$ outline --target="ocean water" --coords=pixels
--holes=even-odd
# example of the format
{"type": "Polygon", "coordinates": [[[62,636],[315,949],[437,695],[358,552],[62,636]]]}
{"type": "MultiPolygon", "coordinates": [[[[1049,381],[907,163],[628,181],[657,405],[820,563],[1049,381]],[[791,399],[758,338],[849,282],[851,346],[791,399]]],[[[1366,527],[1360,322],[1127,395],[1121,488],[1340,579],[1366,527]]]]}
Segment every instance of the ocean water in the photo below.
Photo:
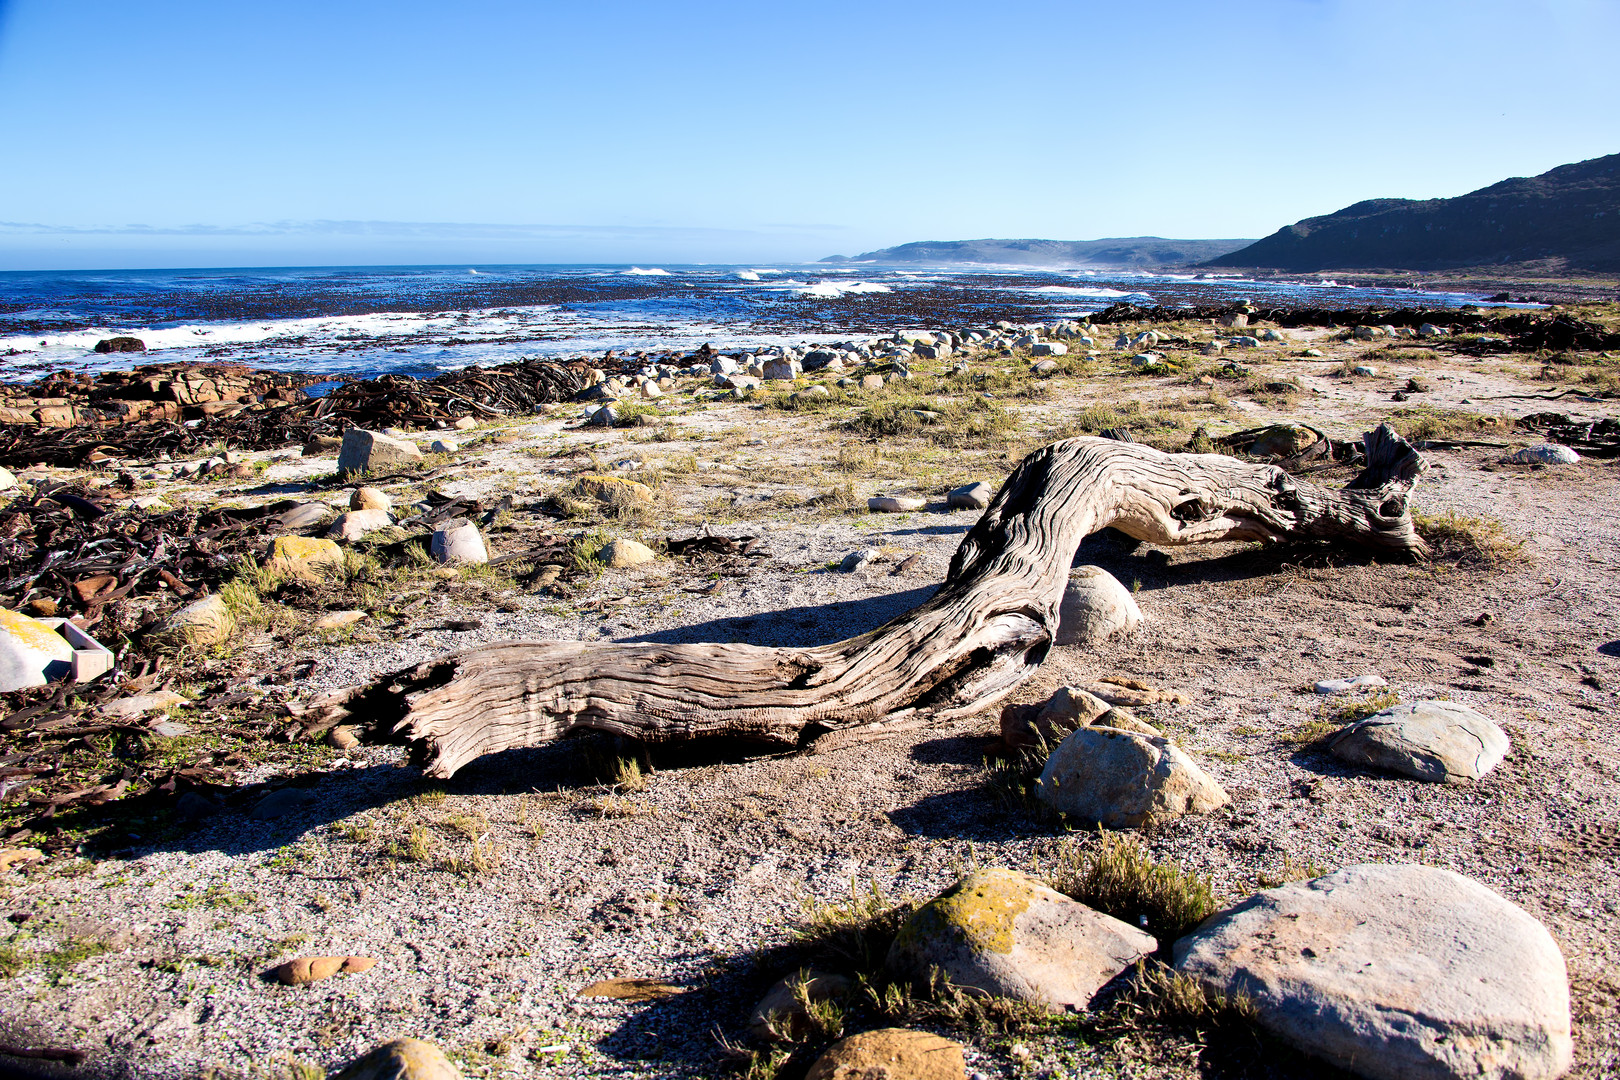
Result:
{"type": "Polygon", "coordinates": [[[896,329],[983,326],[1000,319],[1028,322],[1080,316],[1121,300],[1147,304],[1205,304],[1250,299],[1263,306],[1457,306],[1483,300],[1469,294],[1344,287],[1321,279],[1284,282],[1111,271],[813,264],[741,266],[439,266],[0,273],[0,379],[17,382],[57,370],[97,371],[153,362],[226,360],[267,368],[365,376],[389,372],[429,375],[474,364],[490,365],[528,356],[600,356],[604,351],[664,350],[848,339],[896,329]],[[149,346],[146,354],[96,355],[95,342],[114,335],[136,335],[149,346]]]}

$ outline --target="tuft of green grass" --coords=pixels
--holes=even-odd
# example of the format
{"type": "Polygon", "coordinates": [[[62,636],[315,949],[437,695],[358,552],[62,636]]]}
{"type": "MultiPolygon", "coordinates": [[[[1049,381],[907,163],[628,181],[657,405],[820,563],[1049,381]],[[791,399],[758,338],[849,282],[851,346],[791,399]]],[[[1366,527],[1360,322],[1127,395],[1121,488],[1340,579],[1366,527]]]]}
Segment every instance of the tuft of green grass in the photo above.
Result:
{"type": "Polygon", "coordinates": [[[864,891],[852,877],[849,900],[845,902],[810,901],[795,936],[797,943],[819,959],[868,979],[880,980],[889,949],[903,924],[920,905],[914,900],[893,901],[872,881],[864,891]]]}
{"type": "Polygon", "coordinates": [[[1484,517],[1460,517],[1451,510],[1442,515],[1412,511],[1414,528],[1430,547],[1430,559],[1438,561],[1447,561],[1471,568],[1492,568],[1524,558],[1523,541],[1510,536],[1499,521],[1484,517]]]}
{"type": "Polygon", "coordinates": [[[1089,843],[1070,839],[1061,846],[1046,876],[1051,887],[1095,909],[1150,931],[1165,948],[1208,917],[1216,908],[1211,880],[1205,877],[1185,872],[1170,862],[1157,862],[1135,837],[1102,831],[1089,843]]]}

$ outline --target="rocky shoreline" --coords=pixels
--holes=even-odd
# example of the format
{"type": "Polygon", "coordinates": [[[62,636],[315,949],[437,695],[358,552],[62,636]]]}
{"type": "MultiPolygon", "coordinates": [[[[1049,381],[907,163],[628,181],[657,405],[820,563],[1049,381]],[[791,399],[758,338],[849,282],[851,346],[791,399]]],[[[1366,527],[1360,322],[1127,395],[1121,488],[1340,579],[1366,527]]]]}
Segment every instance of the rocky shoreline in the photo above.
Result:
{"type": "Polygon", "coordinates": [[[301,387],[237,372],[167,374],[149,399],[103,394],[77,380],[34,404],[153,400],[180,416],[54,429],[98,442],[63,465],[38,456],[40,421],[5,427],[13,486],[0,510],[0,597],[7,609],[72,623],[115,650],[110,677],[13,690],[0,698],[0,883],[11,928],[0,943],[0,1051],[60,1050],[78,1075],[213,1075],[585,1076],[1017,1076],[1115,1071],[1188,1077],[1199,1054],[1243,1075],[1306,1075],[1328,1061],[1359,1075],[1606,1075],[1620,1030],[1612,941],[1616,752],[1602,722],[1615,705],[1607,566],[1616,560],[1608,312],[1355,314],[1311,325],[1259,308],[1149,313],[1123,305],[1084,321],[892,332],[805,345],[586,358],[423,381],[346,382],[329,428],[265,420],[316,409],[301,387]],[[1316,549],[1172,548],[1099,533],[1081,546],[1056,643],[1032,680],[1000,711],[787,755],[587,737],[479,760],[446,782],[424,782],[383,724],[329,722],[329,692],[503,638],[814,646],[875,629],[927,597],[1008,469],[1046,441],[1106,433],[1170,451],[1221,452],[1340,487],[1355,474],[1361,434],[1386,421],[1410,436],[1430,465],[1414,496],[1432,557],[1411,563],[1316,549]],[[198,440],[145,454],[159,428],[198,440]],[[235,415],[186,416],[213,392],[235,415]],[[1511,460],[1551,441],[1565,457],[1511,460]]]}

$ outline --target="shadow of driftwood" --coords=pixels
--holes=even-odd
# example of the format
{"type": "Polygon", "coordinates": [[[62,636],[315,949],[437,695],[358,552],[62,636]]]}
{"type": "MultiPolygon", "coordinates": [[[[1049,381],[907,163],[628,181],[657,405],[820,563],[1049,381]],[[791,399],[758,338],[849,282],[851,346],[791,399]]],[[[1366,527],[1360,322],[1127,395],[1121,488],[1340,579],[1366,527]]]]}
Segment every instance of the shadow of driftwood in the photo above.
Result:
{"type": "Polygon", "coordinates": [[[770,647],[806,647],[832,643],[872,630],[913,609],[933,595],[937,586],[931,585],[862,599],[813,606],[793,607],[751,615],[736,616],[617,639],[621,641],[672,644],[711,642],[739,642],[770,647]]]}

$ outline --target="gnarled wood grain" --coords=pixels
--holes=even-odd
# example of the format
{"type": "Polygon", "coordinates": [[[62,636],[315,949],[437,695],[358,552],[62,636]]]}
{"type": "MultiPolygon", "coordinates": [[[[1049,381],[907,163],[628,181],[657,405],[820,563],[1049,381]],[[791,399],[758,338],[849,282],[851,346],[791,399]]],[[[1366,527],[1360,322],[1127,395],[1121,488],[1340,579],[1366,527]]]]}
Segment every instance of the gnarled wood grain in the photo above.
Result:
{"type": "Polygon", "coordinates": [[[1109,525],[1138,539],[1168,546],[1225,540],[1346,542],[1391,552],[1422,553],[1405,500],[1424,464],[1418,454],[1386,425],[1365,436],[1368,466],[1345,490],[1332,491],[1298,480],[1277,468],[1218,455],[1168,454],[1134,443],[1087,437],[1052,444],[1031,454],[1012,473],[955,554],[946,580],[930,600],[878,629],[835,644],[801,648],[712,643],[676,645],[546,641],[499,642],[440,658],[331,698],[322,709],[329,722],[352,719],[389,729],[411,743],[429,775],[448,776],[481,754],[547,742],[583,727],[654,742],[724,734],[794,746],[812,734],[981,711],[1011,691],[1044,660],[1055,634],[1059,606],[1074,553],[1084,537],[1109,525]]]}

